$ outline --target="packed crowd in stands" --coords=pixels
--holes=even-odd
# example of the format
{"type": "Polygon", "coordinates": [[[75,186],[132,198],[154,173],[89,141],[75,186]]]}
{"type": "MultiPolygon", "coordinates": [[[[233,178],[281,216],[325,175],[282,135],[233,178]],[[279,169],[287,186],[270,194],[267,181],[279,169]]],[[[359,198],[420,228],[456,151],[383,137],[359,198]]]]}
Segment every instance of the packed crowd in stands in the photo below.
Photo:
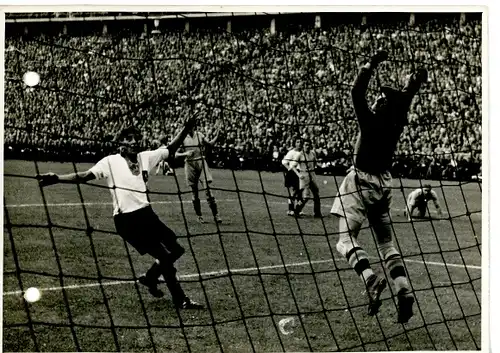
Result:
{"type": "MultiPolygon", "coordinates": [[[[94,161],[113,148],[111,137],[125,123],[134,123],[143,131],[145,148],[151,148],[163,137],[173,136],[186,116],[196,111],[200,119],[199,129],[210,137],[218,126],[222,127],[222,137],[209,156],[214,167],[280,171],[280,161],[297,136],[310,139],[320,158],[319,169],[326,173],[343,174],[352,162],[353,143],[357,133],[357,125],[350,99],[350,87],[359,68],[377,48],[388,48],[391,58],[379,69],[378,82],[400,88],[413,67],[426,66],[430,73],[429,82],[415,100],[409,116],[409,123],[400,141],[392,172],[396,176],[439,179],[468,179],[481,172],[481,93],[481,21],[468,20],[460,24],[458,19],[449,23],[426,21],[411,26],[407,23],[363,25],[356,23],[290,31],[249,30],[232,33],[218,30],[181,32],[163,31],[153,34],[141,35],[124,31],[118,34],[71,35],[22,37],[6,37],[5,134],[5,157],[94,161]],[[22,74],[28,71],[38,72],[42,78],[39,86],[31,88],[21,83],[22,74]]],[[[367,100],[372,102],[377,92],[377,80],[372,80],[367,100]]]]}

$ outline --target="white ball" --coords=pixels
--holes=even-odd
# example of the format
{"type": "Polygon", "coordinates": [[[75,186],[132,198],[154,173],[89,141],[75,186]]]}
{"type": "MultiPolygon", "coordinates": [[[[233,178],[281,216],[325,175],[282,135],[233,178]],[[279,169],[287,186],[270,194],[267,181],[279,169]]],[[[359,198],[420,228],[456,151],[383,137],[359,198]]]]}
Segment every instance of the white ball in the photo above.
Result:
{"type": "Polygon", "coordinates": [[[41,296],[41,294],[39,290],[38,289],[34,287],[30,287],[25,291],[24,296],[25,300],[29,302],[35,302],[39,300],[41,296]]]}
{"type": "Polygon", "coordinates": [[[32,87],[38,85],[38,84],[40,81],[40,76],[38,73],[31,71],[27,72],[23,75],[23,80],[26,85],[32,87]]]}
{"type": "Polygon", "coordinates": [[[326,185],[328,182],[329,181],[325,180],[322,182],[326,185]]]}
{"type": "Polygon", "coordinates": [[[296,319],[292,317],[288,317],[279,321],[278,325],[280,330],[282,334],[287,335],[288,335],[294,332],[294,329],[296,325],[295,320],[296,319]],[[288,330],[287,328],[288,326],[288,330]]]}

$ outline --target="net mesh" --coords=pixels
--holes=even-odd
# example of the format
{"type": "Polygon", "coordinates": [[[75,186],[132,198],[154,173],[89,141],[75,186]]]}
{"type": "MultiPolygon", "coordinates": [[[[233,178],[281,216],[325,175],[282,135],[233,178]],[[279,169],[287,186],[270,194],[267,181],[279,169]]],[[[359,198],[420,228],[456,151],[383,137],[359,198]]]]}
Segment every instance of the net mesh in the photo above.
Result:
{"type": "MultiPolygon", "coordinates": [[[[481,348],[481,14],[418,14],[416,18],[407,14],[307,14],[199,17],[165,20],[86,22],[85,27],[68,21],[45,23],[37,27],[16,23],[7,23],[5,50],[5,117],[3,350],[30,351],[282,351],[477,350],[481,348]],[[394,160],[394,202],[391,222],[416,300],[415,315],[406,325],[396,324],[396,299],[392,289],[384,294],[381,312],[375,317],[366,316],[367,301],[353,270],[334,248],[339,234],[333,216],[315,220],[307,214],[301,218],[286,217],[288,191],[284,188],[281,160],[297,136],[310,139],[319,158],[318,175],[323,215],[327,215],[343,175],[351,164],[357,124],[349,94],[358,68],[379,48],[387,49],[390,56],[368,88],[368,101],[373,101],[381,84],[401,88],[406,77],[415,67],[428,67],[430,83],[416,96],[394,160]],[[170,139],[178,132],[185,118],[196,111],[199,116],[199,130],[211,139],[219,126],[223,135],[207,153],[214,180],[210,188],[217,201],[223,224],[206,217],[208,224],[198,224],[180,160],[172,162],[172,175],[150,175],[148,196],[158,216],[174,230],[187,251],[177,264],[180,280],[188,295],[207,307],[201,311],[178,311],[168,299],[155,299],[136,281],[151,263],[116,235],[108,187],[102,182],[41,188],[33,176],[48,172],[67,173],[83,171],[114,150],[111,138],[122,125],[132,123],[142,131],[144,150],[158,146],[162,137],[170,139]],[[444,218],[408,221],[403,214],[409,192],[429,182],[437,192],[445,214],[444,218]],[[37,303],[26,302],[22,296],[28,287],[38,287],[43,295],[37,303]],[[40,73],[40,84],[29,88],[21,78],[28,71],[40,73]]],[[[382,268],[369,224],[364,226],[358,239],[372,256],[371,263],[382,268]]],[[[203,213],[211,214],[203,203],[203,213]]]]}

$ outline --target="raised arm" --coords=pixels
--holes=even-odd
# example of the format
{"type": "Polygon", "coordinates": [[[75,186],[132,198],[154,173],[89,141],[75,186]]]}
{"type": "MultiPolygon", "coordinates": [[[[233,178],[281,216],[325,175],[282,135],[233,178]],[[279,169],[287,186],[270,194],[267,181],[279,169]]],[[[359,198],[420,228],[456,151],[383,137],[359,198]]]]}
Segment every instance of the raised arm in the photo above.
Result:
{"type": "Polygon", "coordinates": [[[366,92],[372,75],[374,70],[379,64],[387,59],[388,55],[387,51],[378,51],[370,60],[370,61],[361,68],[358,73],[352,87],[351,91],[351,95],[355,112],[358,119],[362,119],[371,117],[372,113],[368,105],[366,98],[366,92]]]}
{"type": "Polygon", "coordinates": [[[74,184],[85,183],[92,180],[96,179],[96,177],[90,170],[86,170],[88,171],[82,172],[72,173],[60,175],[53,173],[49,173],[35,176],[38,180],[41,187],[48,186],[59,183],[70,183],[74,184]]]}
{"type": "Polygon", "coordinates": [[[174,156],[179,148],[182,144],[188,133],[192,128],[196,122],[196,116],[192,116],[186,121],[182,130],[182,131],[177,134],[168,145],[167,148],[169,151],[169,155],[174,156]]]}
{"type": "Polygon", "coordinates": [[[428,81],[428,73],[426,69],[424,68],[420,68],[415,71],[415,72],[411,74],[403,90],[408,96],[410,101],[409,103],[411,104],[411,101],[416,94],[418,92],[422,85],[428,81]]]}
{"type": "Polygon", "coordinates": [[[211,146],[214,146],[217,141],[219,137],[220,131],[220,129],[217,129],[215,136],[211,141],[210,139],[210,141],[205,138],[205,143],[211,146]]]}

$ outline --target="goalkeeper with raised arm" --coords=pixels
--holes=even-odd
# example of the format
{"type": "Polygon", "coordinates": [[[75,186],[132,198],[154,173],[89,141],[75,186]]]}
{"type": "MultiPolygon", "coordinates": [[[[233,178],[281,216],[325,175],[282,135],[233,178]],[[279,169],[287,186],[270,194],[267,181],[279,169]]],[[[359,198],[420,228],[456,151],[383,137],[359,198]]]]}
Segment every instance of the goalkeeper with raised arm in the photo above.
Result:
{"type": "Polygon", "coordinates": [[[394,152],[404,127],[408,122],[407,115],[414,97],[423,83],[427,81],[427,70],[419,69],[411,75],[403,89],[397,90],[383,85],[380,94],[370,109],[366,97],[367,88],[374,71],[388,56],[387,51],[379,51],[360,70],[356,78],[351,92],[353,105],[358,122],[359,132],[355,147],[354,164],[343,181],[335,198],[331,212],[339,217],[339,239],[336,247],[364,282],[369,300],[368,316],[377,314],[381,304],[380,297],[387,284],[385,277],[375,274],[368,259],[368,255],[358,242],[358,235],[363,222],[367,217],[373,229],[379,253],[394,286],[398,301],[398,322],[405,323],[413,316],[414,297],[411,291],[402,259],[393,242],[394,235],[391,224],[390,212],[392,193],[391,189],[392,179],[390,172],[394,152]]]}
{"type": "Polygon", "coordinates": [[[112,196],[114,209],[113,216],[116,230],[119,235],[142,255],[149,254],[156,260],[146,274],[139,278],[139,282],[147,287],[152,295],[156,297],[163,297],[163,292],[157,288],[158,278],[162,275],[171,294],[175,306],[180,309],[197,309],[203,307],[199,304],[190,300],[181,287],[176,277],[175,261],[181,257],[186,250],[178,243],[176,234],[159,219],[149,203],[147,192],[147,183],[149,174],[161,160],[165,160],[174,154],[195,122],[195,118],[190,118],[186,122],[182,131],[165,147],[161,147],[155,150],[139,152],[139,148],[142,137],[140,131],[134,126],[125,127],[117,135],[115,140],[119,145],[119,153],[105,157],[87,171],[62,175],[51,173],[36,176],[41,187],[59,183],[83,183],[96,179],[106,179],[112,196]]]}

